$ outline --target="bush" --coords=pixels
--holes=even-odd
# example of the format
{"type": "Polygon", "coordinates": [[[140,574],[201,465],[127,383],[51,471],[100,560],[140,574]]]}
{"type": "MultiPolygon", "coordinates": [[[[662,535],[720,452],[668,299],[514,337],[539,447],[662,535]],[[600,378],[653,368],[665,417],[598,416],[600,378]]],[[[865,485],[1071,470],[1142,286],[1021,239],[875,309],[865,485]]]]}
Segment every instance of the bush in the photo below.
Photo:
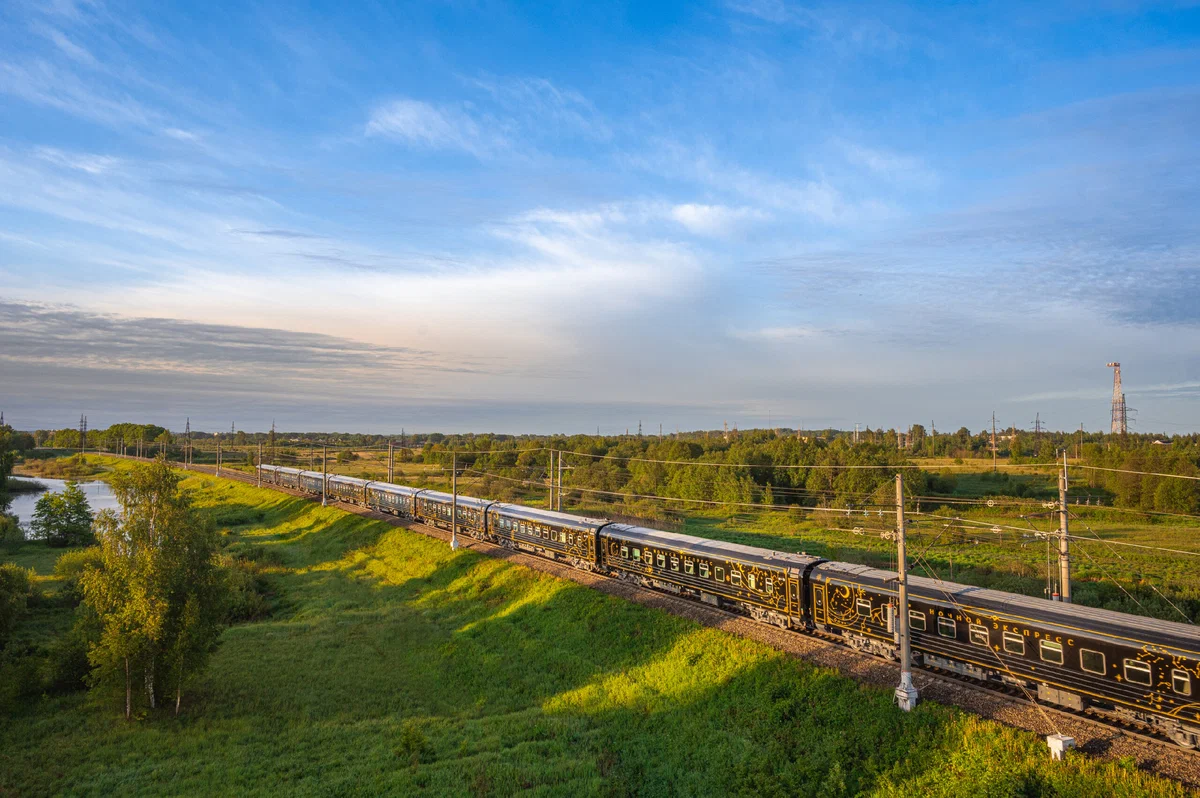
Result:
{"type": "Polygon", "coordinates": [[[19,699],[35,696],[43,692],[41,670],[43,660],[27,647],[11,646],[0,652],[0,712],[7,713],[14,709],[19,699]]]}
{"type": "Polygon", "coordinates": [[[5,645],[17,623],[26,611],[28,604],[36,598],[33,580],[33,572],[11,563],[0,564],[0,648],[5,645]]]}
{"type": "Polygon", "coordinates": [[[25,540],[24,531],[20,528],[18,520],[13,516],[2,513],[0,513],[0,546],[11,548],[21,545],[25,540]]]}
{"type": "Polygon", "coordinates": [[[98,640],[100,633],[95,615],[82,610],[74,626],[66,634],[54,641],[45,660],[43,681],[45,689],[62,692],[75,691],[86,687],[91,668],[88,656],[89,647],[98,640]]]}
{"type": "Polygon", "coordinates": [[[270,590],[268,582],[261,572],[261,566],[254,561],[222,555],[220,558],[227,587],[225,621],[230,624],[261,619],[270,615],[272,607],[268,597],[270,590]]]}
{"type": "Polygon", "coordinates": [[[88,567],[100,568],[102,564],[101,553],[99,547],[94,546],[77,551],[67,552],[59,557],[54,567],[54,576],[63,582],[62,592],[72,597],[73,601],[77,603],[82,600],[82,589],[78,581],[88,567]]]}

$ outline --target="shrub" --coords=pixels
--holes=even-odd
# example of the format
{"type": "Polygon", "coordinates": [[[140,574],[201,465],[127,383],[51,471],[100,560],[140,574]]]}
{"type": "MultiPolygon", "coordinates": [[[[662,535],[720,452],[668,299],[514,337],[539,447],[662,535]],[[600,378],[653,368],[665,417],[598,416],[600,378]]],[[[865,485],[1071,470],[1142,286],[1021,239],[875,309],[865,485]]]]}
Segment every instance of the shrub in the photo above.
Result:
{"type": "Polygon", "coordinates": [[[73,601],[77,603],[82,600],[82,589],[79,583],[80,578],[85,570],[90,567],[100,568],[102,564],[100,548],[94,546],[77,551],[67,552],[58,558],[54,567],[54,575],[63,582],[62,592],[72,597],[73,601]]]}
{"type": "Polygon", "coordinates": [[[13,516],[2,513],[0,513],[0,546],[11,548],[18,546],[25,541],[24,531],[21,528],[17,519],[13,516]]]}
{"type": "Polygon", "coordinates": [[[268,598],[269,586],[257,562],[222,555],[220,559],[227,587],[225,617],[227,623],[247,622],[267,617],[271,611],[271,605],[268,598]]]}
{"type": "Polygon", "coordinates": [[[0,652],[0,712],[8,713],[12,711],[19,699],[35,696],[42,692],[42,682],[41,673],[42,659],[25,646],[11,646],[0,652]]]}
{"type": "Polygon", "coordinates": [[[67,692],[86,688],[91,666],[88,657],[89,647],[100,638],[95,615],[83,609],[70,631],[53,642],[45,659],[43,683],[48,690],[67,692]]]}
{"type": "Polygon", "coordinates": [[[0,647],[4,646],[19,620],[24,614],[29,603],[36,598],[32,577],[33,572],[11,563],[0,564],[0,647]]]}

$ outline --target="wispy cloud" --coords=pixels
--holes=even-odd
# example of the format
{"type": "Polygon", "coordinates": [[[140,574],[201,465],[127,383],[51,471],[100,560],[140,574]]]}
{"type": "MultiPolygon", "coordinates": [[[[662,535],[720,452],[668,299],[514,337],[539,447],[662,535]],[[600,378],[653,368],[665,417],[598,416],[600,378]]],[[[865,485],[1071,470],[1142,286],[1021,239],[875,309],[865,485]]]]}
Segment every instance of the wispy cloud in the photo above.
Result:
{"type": "Polygon", "coordinates": [[[692,203],[685,203],[671,207],[670,214],[672,218],[691,232],[697,235],[712,237],[726,236],[745,224],[768,219],[769,215],[763,211],[754,208],[692,203]]]}
{"type": "Polygon", "coordinates": [[[467,80],[467,84],[481,89],[509,116],[521,120],[522,127],[531,134],[544,134],[551,131],[560,135],[579,135],[599,141],[607,141],[613,136],[611,127],[594,105],[581,93],[572,89],[559,87],[548,79],[540,77],[504,77],[485,75],[467,80]]]}
{"type": "Polygon", "coordinates": [[[438,107],[422,101],[406,98],[399,98],[379,105],[372,112],[365,128],[366,136],[387,138],[418,148],[438,150],[461,150],[476,156],[485,156],[504,146],[504,138],[460,108],[449,106],[438,107]]]}

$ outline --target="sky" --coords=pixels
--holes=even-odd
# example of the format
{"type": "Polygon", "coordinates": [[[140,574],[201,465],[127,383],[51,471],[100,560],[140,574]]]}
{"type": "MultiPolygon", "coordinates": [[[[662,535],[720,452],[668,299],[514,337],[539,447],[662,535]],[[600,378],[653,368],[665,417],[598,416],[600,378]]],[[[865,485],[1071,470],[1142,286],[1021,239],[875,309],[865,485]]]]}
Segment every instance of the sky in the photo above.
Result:
{"type": "Polygon", "coordinates": [[[670,3],[277,3],[10,0],[0,4],[0,410],[21,430],[136,420],[199,429],[411,431],[575,432],[773,427],[984,428],[994,411],[1000,426],[1107,429],[1113,360],[1120,361],[1137,431],[1188,432],[1200,427],[1200,5],[1174,2],[789,3],[782,0],[670,3]]]}

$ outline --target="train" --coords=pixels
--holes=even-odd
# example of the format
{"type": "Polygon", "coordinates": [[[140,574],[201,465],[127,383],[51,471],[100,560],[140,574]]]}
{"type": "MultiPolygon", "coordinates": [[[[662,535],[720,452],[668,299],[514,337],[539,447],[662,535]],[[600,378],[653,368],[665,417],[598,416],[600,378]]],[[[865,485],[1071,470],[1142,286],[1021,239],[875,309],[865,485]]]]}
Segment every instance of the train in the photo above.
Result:
{"type": "MultiPolygon", "coordinates": [[[[899,660],[896,572],[808,555],[775,551],[578,515],[340,475],[262,464],[258,470],[262,481],[449,529],[457,512],[457,528],[462,534],[717,607],[789,630],[834,637],[861,652],[899,660]]],[[[994,686],[1019,689],[1039,701],[1068,710],[1089,711],[1146,726],[1190,749],[1200,744],[1200,631],[1194,626],[910,575],[908,581],[910,642],[914,664],[994,686]]]]}

